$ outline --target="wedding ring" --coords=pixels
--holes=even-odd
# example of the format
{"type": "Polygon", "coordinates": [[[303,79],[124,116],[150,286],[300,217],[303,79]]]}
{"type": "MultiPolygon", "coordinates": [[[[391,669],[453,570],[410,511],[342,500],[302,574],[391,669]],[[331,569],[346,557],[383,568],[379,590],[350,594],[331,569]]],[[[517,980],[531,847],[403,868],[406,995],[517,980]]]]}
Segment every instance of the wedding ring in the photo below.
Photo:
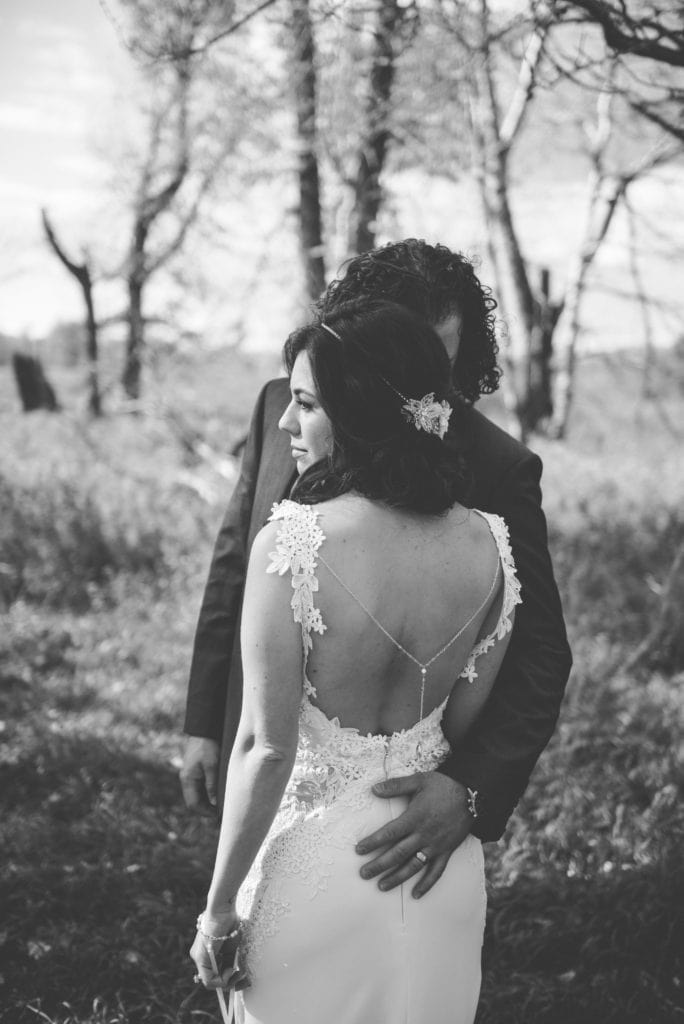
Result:
{"type": "Polygon", "coordinates": [[[201,979],[199,974],[197,972],[193,977],[193,982],[196,984],[200,983],[201,979]]]}
{"type": "Polygon", "coordinates": [[[428,859],[427,855],[423,851],[419,850],[413,855],[418,859],[421,864],[424,865],[427,863],[428,859]]]}

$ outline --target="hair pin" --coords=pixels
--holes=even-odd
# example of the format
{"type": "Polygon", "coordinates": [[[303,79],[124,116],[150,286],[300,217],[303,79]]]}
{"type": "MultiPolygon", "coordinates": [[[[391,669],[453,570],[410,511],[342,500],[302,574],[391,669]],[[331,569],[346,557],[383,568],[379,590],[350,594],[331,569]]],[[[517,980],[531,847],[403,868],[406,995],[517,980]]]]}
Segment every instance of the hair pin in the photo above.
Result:
{"type": "Polygon", "coordinates": [[[319,325],[322,328],[339,341],[342,340],[339,334],[333,329],[324,322],[322,320],[319,325]]]}
{"type": "Polygon", "coordinates": [[[429,393],[418,399],[411,399],[406,397],[386,379],[382,377],[383,382],[403,400],[402,411],[404,418],[418,430],[422,430],[427,433],[436,435],[442,440],[446,434],[453,409],[447,401],[436,401],[434,392],[429,393]]]}

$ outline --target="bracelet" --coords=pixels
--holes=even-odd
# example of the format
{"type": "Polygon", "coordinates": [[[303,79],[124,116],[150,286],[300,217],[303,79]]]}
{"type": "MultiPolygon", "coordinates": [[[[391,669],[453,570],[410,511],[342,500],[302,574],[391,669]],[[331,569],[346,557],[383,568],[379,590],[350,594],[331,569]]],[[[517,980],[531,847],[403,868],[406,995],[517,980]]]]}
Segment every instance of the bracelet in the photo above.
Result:
{"type": "Polygon", "coordinates": [[[467,797],[467,809],[471,816],[475,819],[478,817],[478,813],[476,805],[476,801],[478,796],[478,791],[466,787],[467,797]]]}
{"type": "Polygon", "coordinates": [[[203,924],[203,913],[200,913],[197,919],[196,927],[200,935],[206,940],[212,943],[226,941],[235,938],[239,933],[239,928],[237,928],[225,935],[214,936],[204,931],[203,924]]]}

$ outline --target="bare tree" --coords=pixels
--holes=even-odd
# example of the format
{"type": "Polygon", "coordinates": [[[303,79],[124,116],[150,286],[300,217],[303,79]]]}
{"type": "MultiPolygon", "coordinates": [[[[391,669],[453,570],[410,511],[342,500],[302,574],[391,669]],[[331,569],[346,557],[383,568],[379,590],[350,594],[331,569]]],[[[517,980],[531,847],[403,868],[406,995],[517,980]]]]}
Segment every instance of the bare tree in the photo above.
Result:
{"type": "Polygon", "coordinates": [[[126,255],[118,274],[125,280],[128,298],[126,354],[122,382],[126,395],[134,401],[140,397],[146,323],[145,296],[150,280],[181,252],[190,231],[198,219],[203,201],[213,186],[229,154],[237,149],[248,119],[248,87],[243,87],[236,69],[238,60],[213,60],[209,48],[218,39],[233,32],[257,13],[256,6],[239,14],[236,3],[219,0],[197,0],[159,5],[155,0],[120,0],[120,9],[127,22],[126,30],[113,18],[125,45],[140,62],[146,109],[144,152],[131,155],[122,173],[132,194],[130,230],[126,255]]]}
{"type": "Polygon", "coordinates": [[[549,21],[545,7],[539,7],[523,44],[515,81],[506,105],[502,101],[498,75],[496,46],[501,33],[491,25],[489,0],[477,0],[474,11],[466,4],[457,4],[448,21],[467,63],[461,82],[468,118],[473,170],[480,196],[487,236],[487,244],[501,310],[506,323],[507,335],[504,357],[507,372],[504,378],[503,393],[511,427],[524,438],[550,411],[548,361],[550,337],[555,315],[549,304],[548,276],[542,276],[540,292],[536,294],[523,253],[510,204],[510,154],[527,115],[537,84],[537,71],[543,56],[549,21]]]}
{"type": "Polygon", "coordinates": [[[187,117],[188,91],[190,79],[188,66],[180,65],[174,90],[168,102],[151,112],[146,155],[141,168],[133,209],[133,221],[128,253],[125,265],[125,277],[128,294],[128,328],[125,363],[122,378],[123,386],[128,398],[139,399],[143,348],[145,337],[145,324],[143,312],[143,300],[144,288],[154,273],[179,249],[190,223],[187,216],[182,220],[173,237],[153,257],[149,250],[150,233],[156,221],[171,205],[188,173],[189,165],[189,146],[187,117]],[[160,154],[163,137],[167,128],[171,128],[173,153],[163,173],[159,173],[159,162],[167,163],[167,153],[160,154]]]}
{"type": "MultiPolygon", "coordinates": [[[[628,194],[634,182],[684,153],[684,135],[672,130],[672,117],[682,82],[677,82],[671,69],[644,77],[635,72],[633,58],[611,52],[599,34],[575,36],[578,44],[570,60],[560,49],[549,58],[559,73],[589,94],[596,94],[595,117],[583,122],[584,149],[589,161],[588,194],[584,234],[578,251],[572,258],[560,307],[561,313],[553,340],[553,374],[552,415],[546,430],[551,437],[565,437],[574,395],[576,351],[583,327],[581,308],[593,263],[620,206],[627,208],[628,194]]],[[[637,298],[643,313],[647,303],[647,296],[637,288],[637,298]]],[[[636,253],[629,254],[634,276],[636,253]]]]}
{"type": "Polygon", "coordinates": [[[350,250],[355,253],[362,253],[374,247],[376,238],[376,222],[383,198],[381,179],[391,138],[392,91],[396,72],[396,61],[402,46],[403,30],[409,16],[410,6],[397,0],[377,0],[373,17],[372,33],[373,41],[364,112],[356,159],[356,172],[351,182],[354,197],[349,244],[350,250]]]}
{"type": "Polygon", "coordinates": [[[325,287],[325,273],[318,153],[316,51],[309,0],[290,0],[291,18],[291,35],[293,47],[293,73],[297,126],[298,172],[299,196],[298,221],[300,248],[308,298],[316,300],[325,287]]]}
{"type": "Polygon", "coordinates": [[[131,24],[124,25],[108,0],[100,0],[100,6],[112,25],[122,44],[137,61],[151,63],[184,61],[191,57],[204,54],[216,44],[235,33],[277,2],[277,0],[258,0],[243,2],[239,0],[173,0],[162,5],[155,0],[118,0],[122,12],[130,16],[131,24]]]}
{"type": "Polygon", "coordinates": [[[86,342],[86,351],[88,370],[88,408],[93,416],[100,416],[102,412],[98,370],[98,327],[94,312],[92,259],[86,248],[83,249],[81,263],[68,256],[64,247],[58,239],[54,228],[45,209],[41,213],[44,231],[50,248],[70,274],[74,277],[80,287],[86,310],[85,324],[86,342]]]}
{"type": "Polygon", "coordinates": [[[661,142],[627,168],[611,172],[607,160],[608,147],[614,131],[613,108],[616,98],[616,94],[609,89],[598,96],[596,124],[592,127],[587,127],[592,163],[589,179],[590,185],[585,228],[582,242],[569,271],[557,326],[553,339],[553,382],[552,415],[546,431],[550,436],[561,440],[566,434],[574,393],[577,344],[582,330],[581,306],[588,282],[589,272],[601,245],[605,239],[619,205],[626,203],[629,188],[636,180],[676,155],[676,149],[661,142]]]}
{"type": "Polygon", "coordinates": [[[576,347],[581,329],[580,306],[593,261],[606,238],[616,210],[632,182],[682,150],[679,143],[668,142],[661,131],[642,127],[639,137],[627,140],[624,130],[609,160],[608,148],[615,140],[613,108],[619,98],[623,125],[628,119],[636,86],[633,77],[620,67],[621,77],[618,83],[617,58],[607,55],[604,47],[574,48],[573,58],[562,67],[557,55],[551,53],[553,40],[567,27],[554,21],[552,7],[542,0],[532,0],[525,15],[493,15],[489,0],[442,2],[443,19],[455,42],[461,100],[466,107],[473,171],[481,200],[489,256],[505,327],[503,396],[509,419],[509,428],[523,438],[536,429],[561,438],[566,430],[573,394],[576,347]],[[586,226],[578,252],[571,258],[564,289],[552,299],[548,270],[542,269],[537,281],[533,277],[521,243],[511,203],[510,157],[524,127],[546,90],[559,83],[559,74],[567,87],[575,88],[581,107],[589,96],[598,95],[596,121],[585,125],[586,151],[590,165],[586,226]],[[515,75],[507,70],[515,61],[515,75]]]}

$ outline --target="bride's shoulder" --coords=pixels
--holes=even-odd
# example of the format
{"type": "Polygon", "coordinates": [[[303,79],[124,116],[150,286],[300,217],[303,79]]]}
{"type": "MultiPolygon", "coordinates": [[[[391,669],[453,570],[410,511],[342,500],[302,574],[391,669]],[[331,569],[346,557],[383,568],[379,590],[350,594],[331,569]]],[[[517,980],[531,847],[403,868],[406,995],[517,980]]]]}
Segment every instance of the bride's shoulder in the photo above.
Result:
{"type": "Polygon", "coordinates": [[[249,569],[251,574],[276,573],[281,576],[289,570],[294,574],[308,571],[314,565],[315,555],[325,538],[319,522],[318,506],[308,506],[287,499],[274,505],[268,521],[256,534],[249,555],[249,569]]]}
{"type": "Polygon", "coordinates": [[[324,529],[327,536],[333,536],[339,533],[349,534],[370,518],[378,515],[378,503],[355,493],[345,493],[308,507],[324,529]]]}
{"type": "Polygon", "coordinates": [[[454,537],[466,542],[473,551],[485,555],[487,551],[495,552],[499,545],[499,536],[507,531],[505,523],[501,517],[473,508],[468,508],[461,506],[456,506],[449,511],[449,524],[454,537]]]}

